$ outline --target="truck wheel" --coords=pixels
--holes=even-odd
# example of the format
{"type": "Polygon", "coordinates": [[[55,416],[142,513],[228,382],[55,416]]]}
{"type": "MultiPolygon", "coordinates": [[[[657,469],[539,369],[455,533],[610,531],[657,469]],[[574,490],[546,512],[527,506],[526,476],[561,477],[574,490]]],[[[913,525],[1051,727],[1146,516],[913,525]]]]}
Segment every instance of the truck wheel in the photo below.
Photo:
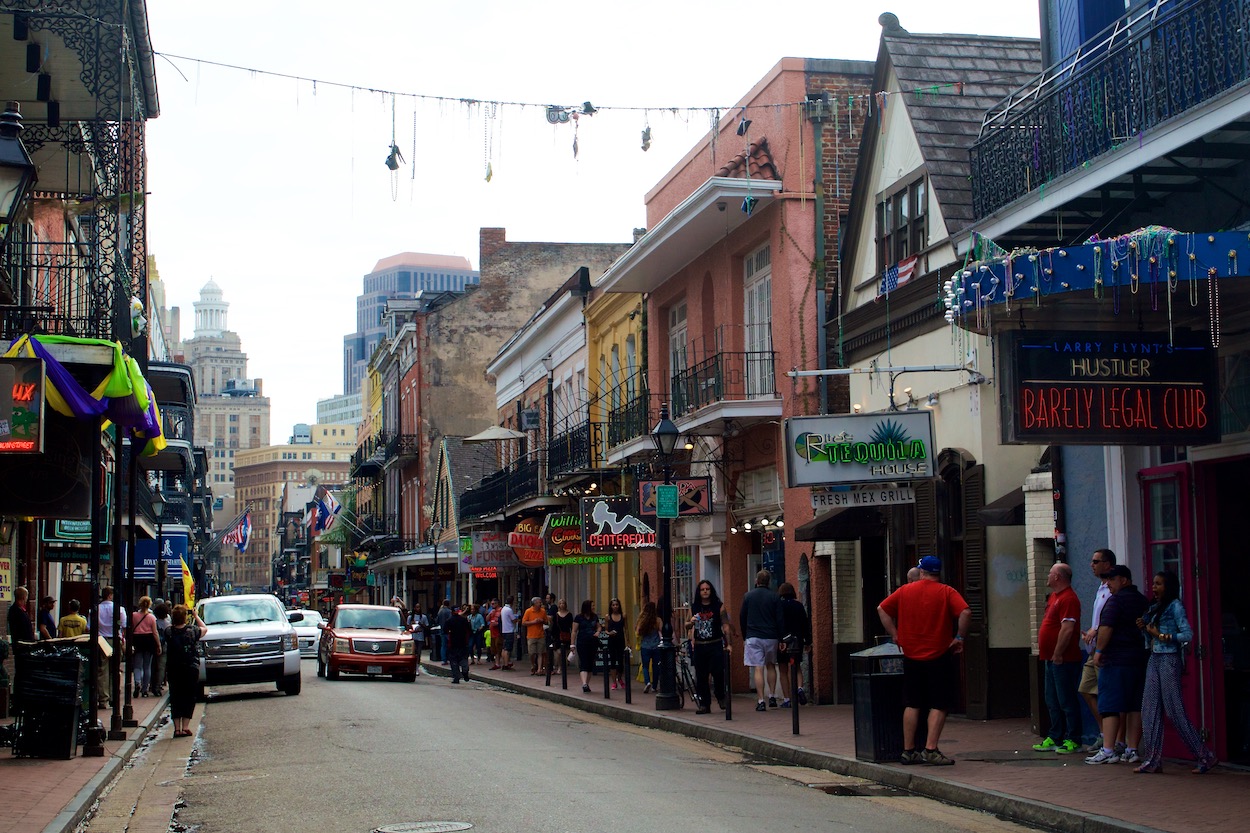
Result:
{"type": "Polygon", "coordinates": [[[327,680],[339,680],[339,673],[338,669],[332,666],[327,666],[326,675],[327,680]]]}
{"type": "Polygon", "coordinates": [[[325,664],[321,657],[318,653],[317,660],[317,665],[316,676],[324,678],[326,675],[326,669],[325,664]]]}
{"type": "Polygon", "coordinates": [[[297,674],[285,678],[278,682],[278,688],[289,696],[296,696],[300,694],[302,681],[301,676],[297,674]]]}

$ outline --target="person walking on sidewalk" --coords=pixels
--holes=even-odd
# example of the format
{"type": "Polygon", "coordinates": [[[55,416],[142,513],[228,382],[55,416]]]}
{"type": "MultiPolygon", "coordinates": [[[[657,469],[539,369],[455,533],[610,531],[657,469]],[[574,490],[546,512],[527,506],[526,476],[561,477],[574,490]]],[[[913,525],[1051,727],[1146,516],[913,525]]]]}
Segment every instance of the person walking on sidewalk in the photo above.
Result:
{"type": "Polygon", "coordinates": [[[609,603],[609,610],[603,621],[604,628],[608,634],[607,648],[609,669],[611,673],[613,689],[624,689],[625,685],[624,674],[626,670],[625,665],[625,657],[627,622],[627,618],[624,613],[622,604],[619,598],[612,598],[609,603]]]}
{"type": "Polygon", "coordinates": [[[802,686],[802,673],[801,666],[805,653],[810,652],[812,643],[811,625],[806,609],[802,603],[798,601],[794,586],[788,582],[784,582],[778,587],[783,619],[782,637],[778,647],[778,658],[779,674],[783,696],[781,707],[786,708],[791,706],[791,695],[789,691],[791,665],[798,666],[798,686],[793,698],[798,700],[800,705],[806,705],[806,696],[802,686]]]}
{"type": "Polygon", "coordinates": [[[508,596],[500,612],[500,627],[502,638],[502,649],[499,654],[500,658],[498,663],[502,670],[513,670],[513,664],[512,655],[516,648],[515,643],[517,618],[513,606],[513,597],[508,596]]]}
{"type": "Polygon", "coordinates": [[[595,612],[593,600],[583,600],[580,614],[573,618],[571,638],[576,649],[583,693],[590,693],[590,680],[596,669],[596,659],[599,649],[598,635],[601,628],[601,620],[595,612]]]}
{"type": "Polygon", "coordinates": [[[531,600],[531,605],[524,613],[521,624],[525,629],[528,651],[531,661],[531,676],[545,674],[546,666],[545,631],[549,624],[546,610],[540,597],[534,596],[531,600]]]}
{"type": "Polygon", "coordinates": [[[559,663],[567,663],[572,646],[572,636],[574,616],[569,609],[564,599],[559,599],[556,606],[556,613],[552,620],[552,627],[553,641],[556,646],[557,653],[554,659],[557,663],[552,669],[560,667],[559,663]]]}
{"type": "MultiPolygon", "coordinates": [[[[1106,574],[1117,562],[1114,552],[1106,547],[1094,551],[1091,557],[1091,571],[1100,581],[1092,607],[1091,626],[1083,635],[1083,639],[1086,656],[1078,691],[1085,701],[1091,715],[1098,716],[1099,670],[1094,662],[1094,653],[1096,648],[1097,634],[1102,608],[1111,595],[1107,582],[1106,574]]],[[[1113,750],[1119,754],[1123,752],[1124,746],[1122,742],[1124,729],[1122,721],[1120,729],[1120,737],[1111,739],[1113,750]]],[[[1102,748],[1101,737],[1085,751],[1094,754],[1102,748]]]]}
{"type": "Polygon", "coordinates": [[[658,647],[661,641],[662,621],[657,614],[655,602],[647,601],[642,609],[636,628],[641,658],[641,667],[644,684],[644,694],[651,693],[658,684],[659,667],[658,660],[658,647]]]}
{"type": "Polygon", "coordinates": [[[427,633],[429,629],[429,618],[422,612],[420,602],[415,602],[408,617],[407,624],[411,632],[411,636],[416,657],[416,675],[420,676],[422,650],[424,646],[427,633]]]}
{"type": "Polygon", "coordinates": [[[1140,763],[1136,748],[1141,736],[1141,711],[1146,672],[1147,656],[1137,624],[1147,609],[1148,602],[1132,583],[1132,572],[1126,565],[1116,565],[1107,572],[1108,586],[1112,594],[1103,607],[1100,617],[1094,661],[1099,670],[1098,711],[1102,722],[1103,746],[1097,753],[1085,759],[1085,763],[1095,765],[1121,762],[1140,763]],[[1123,755],[1107,745],[1108,739],[1116,738],[1123,723],[1127,745],[1123,755]]]}
{"type": "Polygon", "coordinates": [[[153,661],[152,680],[152,695],[157,696],[161,695],[166,682],[166,676],[167,654],[164,648],[166,632],[170,626],[169,605],[165,600],[157,598],[153,606],[153,612],[156,622],[157,640],[162,649],[157,654],[153,661]]]}
{"type": "Polygon", "coordinates": [[[1071,586],[1072,568],[1064,563],[1056,563],[1049,570],[1047,584],[1051,589],[1038,634],[1039,655],[1044,661],[1044,696],[1049,715],[1050,731],[1042,742],[1034,745],[1033,750],[1041,752],[1054,751],[1060,754],[1071,754],[1081,749],[1082,721],[1078,688],[1082,667],[1078,633],[1081,610],[1079,599],[1071,586]]]}
{"type": "Polygon", "coordinates": [[[208,634],[208,628],[202,620],[184,605],[180,604],[175,606],[171,614],[171,624],[166,633],[166,648],[169,655],[167,663],[171,716],[174,727],[174,737],[191,737],[190,722],[193,715],[199,684],[199,657],[198,642],[208,634]]]}
{"type": "Polygon", "coordinates": [[[439,659],[443,665],[449,665],[448,648],[448,638],[446,629],[447,623],[453,615],[450,599],[444,599],[439,609],[436,614],[436,623],[439,630],[438,638],[440,642],[438,646],[440,653],[439,659]]]}
{"type": "Polygon", "coordinates": [[[493,599],[490,604],[489,611],[486,615],[488,630],[490,637],[488,649],[492,664],[489,670],[499,670],[501,666],[500,660],[503,644],[501,624],[502,612],[498,599],[493,599]]]}
{"type": "Polygon", "coordinates": [[[940,581],[941,560],[934,556],[923,556],[917,565],[922,572],[920,580],[899,587],[878,606],[879,617],[887,632],[903,651],[904,693],[904,750],[900,760],[902,764],[953,765],[954,761],[940,752],[939,741],[949,710],[955,703],[959,690],[959,673],[957,655],[961,653],[971,616],[968,604],[956,590],[940,581]],[[926,746],[922,752],[914,747],[921,709],[929,709],[926,746]]]}
{"type": "Polygon", "coordinates": [[[1180,597],[1180,582],[1175,572],[1163,571],[1154,575],[1152,589],[1154,603],[1137,623],[1150,648],[1142,708],[1143,737],[1140,747],[1141,765],[1135,769],[1135,773],[1160,773],[1164,730],[1163,718],[1165,713],[1197,761],[1197,766],[1190,772],[1203,775],[1218,764],[1216,756],[1203,742],[1186,712],[1181,692],[1182,652],[1186,650],[1193,635],[1180,597]]]}
{"type": "Polygon", "coordinates": [[[469,619],[473,633],[472,645],[470,655],[470,665],[481,664],[483,652],[485,648],[485,634],[487,629],[486,620],[479,605],[475,604],[470,606],[470,612],[469,619]]]}
{"type": "MultiPolygon", "coordinates": [[[[723,711],[726,705],[724,646],[730,638],[730,627],[723,614],[723,605],[710,581],[701,580],[696,589],[696,598],[690,605],[691,616],[692,644],[696,691],[700,705],[696,711],[697,715],[710,713],[711,694],[715,695],[718,704],[723,711]],[[709,690],[709,674],[713,683],[709,690]]],[[[658,689],[658,665],[655,683],[658,689]]],[[[657,645],[659,632],[657,628],[657,645]]]]}
{"type": "Polygon", "coordinates": [[[153,661],[160,652],[160,645],[158,640],[155,616],[150,612],[151,598],[145,595],[140,598],[138,609],[131,614],[131,630],[133,641],[133,657],[135,666],[133,672],[134,689],[132,697],[147,697],[151,692],[151,678],[153,661]]]}
{"type": "Polygon", "coordinates": [[[70,612],[61,618],[57,628],[58,636],[62,638],[71,638],[79,636],[89,631],[89,623],[80,613],[80,602],[76,599],[70,599],[68,604],[70,612]]]}
{"type": "Polygon", "coordinates": [[[777,707],[776,691],[770,696],[767,689],[768,676],[776,673],[776,653],[783,626],[780,598],[770,589],[771,573],[763,569],[756,574],[755,587],[744,595],[740,609],[739,619],[744,641],[743,654],[745,666],[751,668],[757,697],[756,711],[765,712],[769,706],[777,707]]]}

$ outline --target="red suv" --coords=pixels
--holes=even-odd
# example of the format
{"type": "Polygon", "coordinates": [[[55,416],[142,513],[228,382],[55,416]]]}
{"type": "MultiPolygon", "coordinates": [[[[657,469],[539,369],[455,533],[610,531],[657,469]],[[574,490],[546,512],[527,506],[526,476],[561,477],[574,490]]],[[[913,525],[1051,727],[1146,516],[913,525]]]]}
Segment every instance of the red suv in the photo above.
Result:
{"type": "Polygon", "coordinates": [[[337,680],[341,672],[375,676],[389,674],[394,680],[412,682],[416,679],[417,659],[410,633],[398,608],[378,605],[346,604],[338,606],[322,629],[317,656],[317,676],[337,680]]]}

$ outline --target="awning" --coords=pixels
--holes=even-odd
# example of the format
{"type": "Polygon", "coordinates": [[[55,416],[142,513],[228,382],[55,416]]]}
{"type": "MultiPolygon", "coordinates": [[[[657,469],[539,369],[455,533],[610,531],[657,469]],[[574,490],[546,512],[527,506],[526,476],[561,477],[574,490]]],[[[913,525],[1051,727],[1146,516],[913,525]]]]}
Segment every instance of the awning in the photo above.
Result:
{"type": "Polygon", "coordinates": [[[1016,526],[1025,524],[1025,501],[1023,488],[1019,487],[978,510],[978,516],[985,526],[1016,526]]]}
{"type": "Polygon", "coordinates": [[[886,530],[885,521],[880,511],[874,507],[840,507],[817,516],[811,521],[798,527],[795,532],[795,539],[799,541],[851,541],[863,538],[884,535],[886,530]]]}
{"type": "Polygon", "coordinates": [[[499,426],[493,426],[479,433],[461,440],[463,444],[495,442],[522,439],[526,437],[525,433],[499,426]]]}

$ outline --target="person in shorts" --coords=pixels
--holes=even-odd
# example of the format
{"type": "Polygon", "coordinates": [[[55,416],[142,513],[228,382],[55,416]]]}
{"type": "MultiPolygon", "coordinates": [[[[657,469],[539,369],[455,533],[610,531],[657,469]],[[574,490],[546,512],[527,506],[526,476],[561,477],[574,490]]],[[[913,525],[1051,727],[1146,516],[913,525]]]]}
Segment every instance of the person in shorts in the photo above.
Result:
{"type": "Polygon", "coordinates": [[[1093,765],[1122,762],[1141,763],[1136,748],[1142,733],[1141,712],[1148,654],[1136,623],[1146,613],[1149,603],[1132,582],[1132,573],[1126,565],[1116,565],[1106,573],[1107,585],[1112,594],[1103,607],[1100,615],[1094,662],[1099,671],[1098,711],[1103,731],[1103,747],[1084,762],[1093,765]],[[1106,744],[1119,734],[1122,726],[1126,737],[1126,747],[1122,752],[1106,744]]]}
{"type": "Polygon", "coordinates": [[[941,581],[941,560],[934,556],[925,556],[919,560],[920,579],[901,586],[882,602],[878,609],[879,618],[886,630],[903,651],[904,685],[904,749],[900,760],[902,764],[953,765],[954,761],[940,752],[939,743],[947,714],[956,703],[959,687],[957,654],[961,654],[971,615],[968,604],[958,592],[941,581]],[[920,714],[923,709],[928,709],[926,748],[922,752],[914,747],[920,714]]]}
{"type": "MultiPolygon", "coordinates": [[[[1085,701],[1090,713],[1097,719],[1098,711],[1098,669],[1094,663],[1094,655],[1101,612],[1111,592],[1107,585],[1106,573],[1118,563],[1114,552],[1106,548],[1096,549],[1091,557],[1091,571],[1101,580],[1095,596],[1091,621],[1091,626],[1083,635],[1086,658],[1078,688],[1078,692],[1085,701]]],[[[1121,753],[1124,749],[1124,726],[1123,721],[1120,725],[1120,736],[1114,739],[1113,749],[1121,753]]],[[[1092,754],[1096,753],[1103,747],[1100,739],[1085,750],[1092,754]]]]}
{"type": "Polygon", "coordinates": [[[754,588],[744,595],[740,609],[739,623],[744,637],[744,665],[752,669],[757,699],[756,711],[766,711],[769,706],[777,707],[776,695],[768,696],[767,683],[769,677],[776,674],[777,648],[784,624],[783,613],[780,597],[770,589],[771,575],[768,570],[760,570],[757,574],[754,588]]]}

